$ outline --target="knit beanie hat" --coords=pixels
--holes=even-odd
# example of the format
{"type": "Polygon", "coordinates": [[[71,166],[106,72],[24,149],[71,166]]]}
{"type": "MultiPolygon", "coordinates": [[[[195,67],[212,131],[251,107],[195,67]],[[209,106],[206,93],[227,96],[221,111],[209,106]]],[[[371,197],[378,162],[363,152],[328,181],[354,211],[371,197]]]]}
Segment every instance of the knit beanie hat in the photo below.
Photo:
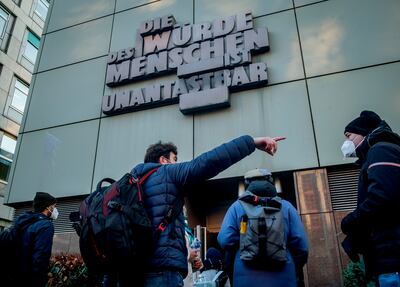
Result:
{"type": "Polygon", "coordinates": [[[244,177],[245,181],[245,188],[249,191],[258,196],[265,197],[273,197],[277,196],[277,191],[274,184],[273,185],[273,180],[271,172],[268,169],[258,168],[249,171],[245,173],[244,177]]]}
{"type": "Polygon", "coordinates": [[[41,212],[48,207],[58,202],[57,201],[52,195],[51,195],[45,192],[37,192],[34,198],[33,203],[33,207],[35,212],[41,212]]]}
{"type": "Polygon", "coordinates": [[[349,123],[345,128],[344,133],[348,132],[358,134],[364,136],[368,135],[368,134],[379,126],[382,120],[381,119],[375,112],[365,110],[361,112],[360,116],[349,123]]]}
{"type": "Polygon", "coordinates": [[[245,173],[244,177],[246,186],[248,186],[249,185],[251,181],[256,180],[262,180],[260,179],[272,181],[272,175],[270,171],[268,169],[256,168],[245,173]]]}

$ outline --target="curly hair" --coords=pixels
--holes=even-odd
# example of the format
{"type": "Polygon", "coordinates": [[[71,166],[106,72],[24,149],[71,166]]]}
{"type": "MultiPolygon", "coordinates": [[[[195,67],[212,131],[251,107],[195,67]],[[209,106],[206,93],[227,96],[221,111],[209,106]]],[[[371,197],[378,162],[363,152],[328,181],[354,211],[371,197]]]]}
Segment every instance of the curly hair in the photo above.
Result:
{"type": "Polygon", "coordinates": [[[147,148],[144,160],[145,163],[158,163],[161,156],[163,156],[167,158],[169,158],[171,152],[177,155],[177,149],[176,145],[171,142],[165,143],[163,143],[160,141],[156,143],[151,145],[147,148]]]}

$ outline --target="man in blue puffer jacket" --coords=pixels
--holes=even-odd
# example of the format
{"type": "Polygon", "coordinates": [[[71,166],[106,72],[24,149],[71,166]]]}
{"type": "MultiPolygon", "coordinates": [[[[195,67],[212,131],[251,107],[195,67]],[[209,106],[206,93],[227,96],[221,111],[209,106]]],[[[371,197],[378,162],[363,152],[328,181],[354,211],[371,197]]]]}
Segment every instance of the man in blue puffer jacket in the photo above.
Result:
{"type": "MultiPolygon", "coordinates": [[[[183,201],[186,192],[190,191],[190,186],[199,182],[213,177],[253,152],[257,148],[272,155],[277,151],[277,141],[284,139],[264,137],[254,138],[247,136],[242,136],[202,154],[189,162],[177,163],[177,147],[171,143],[157,143],[150,146],[146,152],[144,163],[138,165],[131,171],[134,175],[141,176],[153,169],[158,167],[157,171],[150,176],[144,184],[145,206],[154,227],[158,226],[171,206],[177,204],[177,200],[183,201]]],[[[170,287],[183,286],[183,279],[187,274],[187,250],[185,242],[184,218],[181,209],[178,218],[168,226],[161,234],[152,254],[149,255],[149,261],[145,277],[145,286],[170,287]]]]}
{"type": "Polygon", "coordinates": [[[58,212],[56,207],[57,199],[45,192],[37,192],[34,199],[33,204],[34,211],[24,213],[16,219],[15,226],[24,226],[22,233],[22,241],[18,253],[18,276],[14,286],[44,287],[47,282],[47,275],[49,267],[49,261],[51,254],[54,232],[54,227],[53,222],[58,216],[58,212]]]}

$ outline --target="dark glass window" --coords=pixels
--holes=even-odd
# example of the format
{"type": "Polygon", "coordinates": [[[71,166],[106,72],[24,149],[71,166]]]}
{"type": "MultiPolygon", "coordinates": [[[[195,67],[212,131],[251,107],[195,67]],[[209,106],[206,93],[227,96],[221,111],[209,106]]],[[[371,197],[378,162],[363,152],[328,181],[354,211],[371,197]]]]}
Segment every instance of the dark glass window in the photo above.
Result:
{"type": "Polygon", "coordinates": [[[0,180],[7,181],[8,181],[8,178],[16,145],[16,140],[6,135],[3,135],[0,146],[0,180]]]}
{"type": "Polygon", "coordinates": [[[6,52],[8,47],[9,42],[14,24],[15,18],[10,12],[1,6],[0,7],[0,48],[1,50],[6,52]]]}

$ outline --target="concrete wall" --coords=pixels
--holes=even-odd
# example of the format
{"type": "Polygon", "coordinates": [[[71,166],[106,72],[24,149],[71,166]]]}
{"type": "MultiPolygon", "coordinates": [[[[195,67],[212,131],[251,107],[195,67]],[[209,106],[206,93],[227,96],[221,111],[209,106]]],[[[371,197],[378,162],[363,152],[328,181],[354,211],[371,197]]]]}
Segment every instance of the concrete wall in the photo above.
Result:
{"type": "MultiPolygon", "coordinates": [[[[117,177],[142,160],[146,146],[158,140],[173,141],[179,146],[179,161],[188,160],[222,142],[243,134],[259,135],[283,135],[288,139],[281,143],[279,153],[273,157],[257,152],[219,175],[218,178],[239,176],[249,169],[260,166],[268,166],[274,171],[306,169],[346,163],[342,158],[340,147],[343,140],[343,127],[363,109],[373,109],[391,124],[394,130],[400,131],[400,83],[397,79],[400,69],[399,31],[400,19],[397,14],[400,2],[395,0],[380,1],[376,0],[283,1],[181,0],[141,1],[115,0],[65,1],[55,0],[43,39],[39,62],[34,73],[33,90],[19,140],[18,153],[7,202],[14,203],[31,200],[35,192],[45,190],[59,197],[90,193],[98,179],[106,176],[117,177]],[[198,23],[248,10],[253,12],[256,27],[268,27],[271,51],[254,57],[253,61],[265,61],[268,65],[269,85],[263,88],[231,94],[231,108],[187,117],[180,113],[177,104],[107,118],[101,111],[101,97],[111,89],[105,86],[106,59],[109,52],[134,46],[136,29],[142,21],[172,13],[178,22],[198,23]]],[[[144,86],[155,79],[127,84],[125,88],[144,86]]],[[[156,78],[157,82],[172,76],[156,78]]]]}

